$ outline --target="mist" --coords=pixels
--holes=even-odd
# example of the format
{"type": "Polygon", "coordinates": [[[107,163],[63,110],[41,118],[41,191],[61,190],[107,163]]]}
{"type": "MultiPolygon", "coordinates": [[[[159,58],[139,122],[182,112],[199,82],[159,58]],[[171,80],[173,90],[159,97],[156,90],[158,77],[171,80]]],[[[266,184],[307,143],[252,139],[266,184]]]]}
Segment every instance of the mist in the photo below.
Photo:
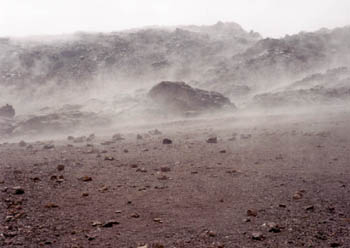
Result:
{"type": "Polygon", "coordinates": [[[335,3],[331,0],[324,0],[320,1],[312,0],[307,2],[299,0],[288,3],[275,0],[247,1],[240,0],[234,2],[225,0],[213,1],[209,0],[201,1],[187,1],[155,0],[148,2],[134,0],[126,2],[122,1],[84,1],[78,0],[73,2],[65,0],[55,3],[51,3],[42,0],[26,1],[22,0],[18,1],[3,0],[0,12],[0,36],[24,36],[58,34],[69,34],[77,31],[104,32],[116,31],[153,25],[169,26],[184,25],[208,25],[221,20],[225,22],[233,21],[239,23],[247,30],[254,30],[260,33],[265,37],[281,37],[287,34],[293,34],[303,31],[314,31],[323,27],[332,28],[344,26],[349,24],[348,10],[350,6],[348,1],[340,0],[335,3]]]}
{"type": "Polygon", "coordinates": [[[136,123],[144,125],[198,117],[215,118],[219,115],[234,116],[238,113],[255,113],[259,109],[264,113],[300,111],[305,108],[311,111],[317,106],[321,107],[342,106],[348,104],[350,75],[348,65],[350,60],[347,42],[350,36],[350,31],[348,27],[330,30],[324,29],[314,32],[304,32],[278,39],[265,38],[257,32],[247,31],[237,23],[220,21],[212,25],[183,25],[167,27],[157,26],[107,33],[78,32],[73,34],[24,38],[3,38],[0,43],[1,87],[1,96],[0,105],[11,104],[17,113],[14,119],[5,121],[3,135],[4,139],[13,138],[18,139],[34,136],[59,134],[63,137],[72,133],[94,132],[98,130],[110,130],[136,123]],[[152,99],[149,92],[156,85],[164,81],[174,82],[174,86],[165,89],[152,99]],[[224,104],[218,105],[214,96],[227,98],[234,108],[227,108],[224,104]],[[203,103],[197,103],[195,99],[206,99],[203,103]],[[175,82],[184,82],[185,87],[175,82]],[[160,102],[161,96],[168,96],[160,102]]]}

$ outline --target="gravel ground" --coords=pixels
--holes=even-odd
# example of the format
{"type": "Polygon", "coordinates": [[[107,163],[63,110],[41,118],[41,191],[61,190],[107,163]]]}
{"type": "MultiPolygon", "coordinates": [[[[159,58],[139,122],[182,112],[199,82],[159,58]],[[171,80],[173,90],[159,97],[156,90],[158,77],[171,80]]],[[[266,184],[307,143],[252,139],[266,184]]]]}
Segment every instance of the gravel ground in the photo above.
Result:
{"type": "Polygon", "coordinates": [[[0,147],[0,247],[62,247],[66,248],[81,247],[216,247],[350,247],[350,112],[316,115],[279,115],[232,118],[209,120],[178,121],[152,126],[162,132],[157,134],[144,127],[131,131],[119,130],[123,139],[108,137],[92,137],[88,140],[80,139],[14,143],[4,143],[0,147]],[[162,144],[165,138],[171,139],[171,144],[162,144]]]}

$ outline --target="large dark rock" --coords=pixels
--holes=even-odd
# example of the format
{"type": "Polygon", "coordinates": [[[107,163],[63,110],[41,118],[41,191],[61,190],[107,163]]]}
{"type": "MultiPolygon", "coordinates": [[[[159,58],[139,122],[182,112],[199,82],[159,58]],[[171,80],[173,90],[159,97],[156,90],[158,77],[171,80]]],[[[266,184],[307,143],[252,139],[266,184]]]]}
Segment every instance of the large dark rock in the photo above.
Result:
{"type": "Polygon", "coordinates": [[[183,82],[175,82],[165,81],[158,84],[151,89],[148,96],[160,106],[165,109],[174,111],[179,112],[200,112],[216,110],[227,108],[234,109],[235,105],[231,103],[229,99],[221,94],[216,92],[207,91],[195,88],[192,87],[183,82]]]}
{"type": "Polygon", "coordinates": [[[0,117],[13,118],[15,115],[15,110],[12,105],[6,104],[5,106],[1,107],[0,108],[0,117]]]}
{"type": "Polygon", "coordinates": [[[72,132],[78,128],[87,127],[93,127],[106,126],[110,124],[110,121],[107,117],[96,114],[96,113],[77,110],[73,110],[63,109],[38,115],[22,116],[21,120],[17,122],[13,131],[13,135],[33,134],[31,135],[64,132],[72,132]]]}

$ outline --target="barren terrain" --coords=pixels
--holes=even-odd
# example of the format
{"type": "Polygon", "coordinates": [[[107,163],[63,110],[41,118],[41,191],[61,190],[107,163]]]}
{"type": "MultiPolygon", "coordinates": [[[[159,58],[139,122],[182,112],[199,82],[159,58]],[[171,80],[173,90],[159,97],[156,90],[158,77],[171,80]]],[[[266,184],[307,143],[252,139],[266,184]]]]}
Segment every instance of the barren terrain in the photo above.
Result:
{"type": "Polygon", "coordinates": [[[116,130],[120,135],[106,137],[72,138],[68,140],[10,143],[0,144],[0,247],[160,247],[350,247],[350,112],[319,113],[315,114],[249,115],[207,120],[199,119],[164,123],[125,130],[116,130]]]}

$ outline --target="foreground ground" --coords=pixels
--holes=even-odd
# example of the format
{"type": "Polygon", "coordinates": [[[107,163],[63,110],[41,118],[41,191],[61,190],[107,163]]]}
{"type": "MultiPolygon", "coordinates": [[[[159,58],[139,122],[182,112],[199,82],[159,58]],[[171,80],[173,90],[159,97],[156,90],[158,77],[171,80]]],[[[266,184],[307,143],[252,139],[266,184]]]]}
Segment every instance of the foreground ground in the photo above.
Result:
{"type": "Polygon", "coordinates": [[[87,142],[60,141],[0,145],[0,247],[151,247],[350,247],[350,113],[330,113],[315,116],[305,115],[227,118],[208,121],[200,120],[170,123],[151,127],[160,129],[162,134],[149,134],[150,126],[134,131],[120,131],[125,139],[105,143],[112,138],[96,138],[87,142]],[[206,143],[207,138],[217,135],[217,143],[206,143]],[[173,144],[163,144],[163,138],[170,138],[173,144]],[[137,132],[142,135],[142,139],[136,139],[137,132]]]}

